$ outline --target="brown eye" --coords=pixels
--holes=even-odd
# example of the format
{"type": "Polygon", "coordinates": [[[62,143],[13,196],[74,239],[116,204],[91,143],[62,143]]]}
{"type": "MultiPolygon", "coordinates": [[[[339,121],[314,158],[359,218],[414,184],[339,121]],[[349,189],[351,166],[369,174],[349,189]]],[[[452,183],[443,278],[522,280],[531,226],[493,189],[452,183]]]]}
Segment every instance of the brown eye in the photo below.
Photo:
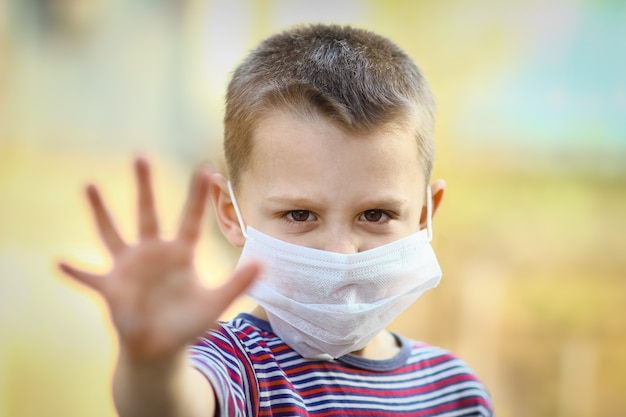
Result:
{"type": "Polygon", "coordinates": [[[310,216],[310,212],[306,210],[296,210],[288,212],[288,217],[292,218],[290,219],[297,222],[303,222],[308,220],[310,216]]]}
{"type": "Polygon", "coordinates": [[[363,216],[366,221],[371,222],[379,222],[382,218],[384,213],[380,210],[368,210],[363,213],[363,216]]]}

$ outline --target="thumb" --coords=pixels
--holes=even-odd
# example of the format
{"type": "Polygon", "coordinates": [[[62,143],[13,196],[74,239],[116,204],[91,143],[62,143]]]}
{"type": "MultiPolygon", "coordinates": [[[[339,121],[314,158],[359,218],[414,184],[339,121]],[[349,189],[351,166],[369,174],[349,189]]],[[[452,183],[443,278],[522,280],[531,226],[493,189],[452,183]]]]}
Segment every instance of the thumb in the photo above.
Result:
{"type": "Polygon", "coordinates": [[[231,277],[226,282],[216,289],[215,289],[210,301],[217,310],[223,311],[238,297],[244,293],[244,292],[260,274],[263,268],[262,262],[254,260],[237,267],[231,277]]]}

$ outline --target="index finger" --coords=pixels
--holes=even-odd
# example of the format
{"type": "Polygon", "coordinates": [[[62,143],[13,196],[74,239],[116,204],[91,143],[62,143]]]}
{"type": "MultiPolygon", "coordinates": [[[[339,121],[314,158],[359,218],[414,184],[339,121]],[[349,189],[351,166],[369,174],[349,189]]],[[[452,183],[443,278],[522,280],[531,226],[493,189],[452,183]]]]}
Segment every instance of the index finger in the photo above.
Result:
{"type": "Polygon", "coordinates": [[[209,184],[209,174],[206,169],[199,169],[194,175],[192,184],[181,221],[178,238],[190,244],[195,244],[200,236],[201,230],[200,226],[204,213],[208,196],[209,184]]]}

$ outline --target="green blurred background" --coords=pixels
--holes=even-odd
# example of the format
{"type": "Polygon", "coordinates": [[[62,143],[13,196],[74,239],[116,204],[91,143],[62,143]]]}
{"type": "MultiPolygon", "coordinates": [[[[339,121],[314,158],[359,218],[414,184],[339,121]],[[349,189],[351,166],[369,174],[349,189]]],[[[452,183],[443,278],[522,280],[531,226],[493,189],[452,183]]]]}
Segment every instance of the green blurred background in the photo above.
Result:
{"type": "MultiPolygon", "coordinates": [[[[438,99],[436,176],[448,180],[448,194],[435,220],[435,247],[445,274],[441,286],[425,295],[392,326],[406,335],[451,349],[467,361],[490,388],[499,417],[546,416],[623,416],[626,411],[626,103],[626,2],[618,0],[468,0],[432,1],[366,0],[270,1],[130,0],[5,0],[0,3],[0,417],[114,417],[109,391],[116,342],[100,299],[64,279],[53,267],[59,258],[76,260],[102,271],[109,262],[96,236],[81,190],[87,180],[100,183],[124,232],[133,236],[133,189],[130,161],[139,152],[154,159],[161,216],[169,231],[174,227],[193,167],[208,160],[221,167],[221,123],[225,85],[230,71],[258,41],[281,28],[303,22],[351,23],[389,36],[412,55],[425,72],[438,99]]],[[[227,247],[211,221],[207,221],[207,233],[199,251],[199,264],[209,285],[221,282],[238,256],[227,247]]],[[[242,299],[225,316],[250,305],[242,299]]]]}

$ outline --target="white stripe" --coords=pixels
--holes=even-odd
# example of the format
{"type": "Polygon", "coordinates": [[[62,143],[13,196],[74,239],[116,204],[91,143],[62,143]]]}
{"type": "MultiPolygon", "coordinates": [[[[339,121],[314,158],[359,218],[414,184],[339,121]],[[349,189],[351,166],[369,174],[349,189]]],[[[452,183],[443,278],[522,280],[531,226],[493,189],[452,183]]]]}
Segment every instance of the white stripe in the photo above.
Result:
{"type": "Polygon", "coordinates": [[[388,388],[392,389],[408,386],[417,387],[430,384],[434,381],[439,381],[454,375],[467,374],[467,370],[454,363],[446,362],[437,366],[415,372],[409,373],[391,375],[369,374],[352,374],[330,371],[312,371],[304,374],[293,376],[290,381],[299,387],[307,388],[313,385],[321,384],[332,384],[338,381],[349,386],[370,387],[376,387],[384,384],[388,388]],[[313,382],[301,382],[312,378],[316,380],[313,382]]]}
{"type": "Polygon", "coordinates": [[[414,403],[414,407],[419,403],[418,409],[430,407],[423,404],[440,404],[464,397],[474,394],[481,395],[479,388],[475,383],[461,383],[459,384],[450,386],[431,393],[400,397],[393,396],[381,397],[362,395],[353,395],[321,394],[315,397],[309,398],[310,402],[331,402],[344,403],[348,401],[353,401],[365,404],[370,403],[379,404],[387,401],[394,405],[401,406],[414,403]]]}

